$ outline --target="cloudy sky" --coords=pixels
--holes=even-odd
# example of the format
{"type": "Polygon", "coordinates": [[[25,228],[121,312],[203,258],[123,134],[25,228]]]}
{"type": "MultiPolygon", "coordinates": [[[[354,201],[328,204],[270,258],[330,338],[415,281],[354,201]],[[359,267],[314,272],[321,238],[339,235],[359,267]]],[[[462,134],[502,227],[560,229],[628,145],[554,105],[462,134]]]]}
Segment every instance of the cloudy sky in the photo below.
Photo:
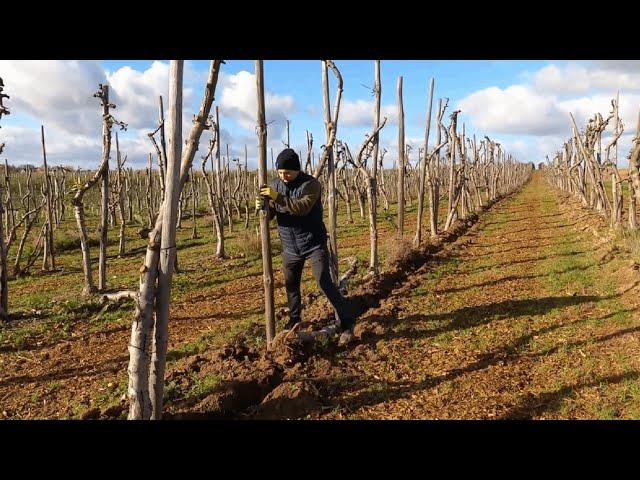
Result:
{"type": "MultiPolygon", "coordinates": [[[[389,118],[381,134],[381,145],[389,150],[384,162],[390,167],[397,155],[397,78],[402,74],[404,85],[405,130],[408,144],[414,147],[413,160],[423,142],[430,77],[435,77],[434,113],[438,98],[449,97],[449,112],[460,108],[459,122],[464,122],[467,134],[486,135],[499,142],[519,160],[538,162],[553,154],[571,134],[570,111],[580,126],[597,111],[606,116],[611,109],[610,100],[620,91],[620,109],[625,131],[620,143],[619,164],[624,166],[635,130],[640,106],[640,61],[581,61],[447,60],[429,61],[383,60],[381,64],[382,92],[382,115],[389,118]]],[[[4,101],[12,113],[0,119],[0,142],[7,143],[1,159],[13,164],[41,164],[40,125],[44,125],[48,159],[50,163],[95,168],[99,165],[101,125],[99,100],[92,96],[100,83],[109,83],[112,102],[116,104],[115,117],[129,125],[128,131],[119,133],[121,149],[134,167],[143,167],[153,148],[146,134],[157,126],[159,94],[166,98],[168,90],[168,61],[88,61],[34,61],[0,60],[0,74],[10,99],[4,101]]],[[[269,147],[277,154],[286,139],[286,120],[290,121],[291,144],[297,151],[306,152],[305,129],[313,134],[316,156],[323,141],[321,64],[319,60],[264,62],[269,147]]],[[[255,133],[256,103],[254,62],[250,60],[227,60],[222,67],[214,103],[219,106],[223,156],[228,143],[231,156],[243,156],[247,145],[250,165],[255,165],[257,139],[255,133]]],[[[356,150],[372,127],[374,62],[370,60],[336,60],[345,82],[337,137],[356,150]]],[[[185,61],[184,121],[185,137],[201,99],[209,61],[185,61]]],[[[203,154],[211,134],[204,133],[199,154],[203,154]]],[[[335,82],[330,75],[332,105],[335,82]]]]}

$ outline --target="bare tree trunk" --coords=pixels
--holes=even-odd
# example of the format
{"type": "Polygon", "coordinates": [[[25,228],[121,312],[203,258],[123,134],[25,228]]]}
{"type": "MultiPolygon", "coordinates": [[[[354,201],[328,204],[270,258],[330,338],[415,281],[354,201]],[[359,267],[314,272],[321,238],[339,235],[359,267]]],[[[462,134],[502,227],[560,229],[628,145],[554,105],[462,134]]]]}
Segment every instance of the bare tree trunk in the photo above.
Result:
{"type": "Polygon", "coordinates": [[[379,164],[379,172],[380,182],[378,182],[378,190],[382,197],[383,203],[383,207],[385,212],[389,210],[389,203],[388,196],[386,190],[385,180],[384,157],[387,151],[386,149],[383,149],[380,155],[379,164]]]}
{"type": "Polygon", "coordinates": [[[118,203],[120,216],[119,245],[118,256],[121,257],[125,254],[125,212],[123,184],[123,176],[122,167],[124,162],[122,161],[119,148],[119,139],[116,131],[117,172],[117,187],[118,203]]]}
{"type": "Polygon", "coordinates": [[[219,221],[216,229],[219,231],[217,242],[216,255],[217,258],[225,258],[224,237],[224,206],[223,189],[222,176],[223,174],[221,165],[220,144],[219,112],[219,108],[216,104],[215,113],[216,111],[216,120],[215,124],[216,132],[216,191],[217,189],[216,205],[219,221]]]}
{"type": "MultiPolygon", "coordinates": [[[[640,201],[640,110],[638,116],[636,132],[636,136],[632,145],[632,150],[629,159],[630,197],[633,197],[633,200],[630,200],[630,212],[631,210],[631,203],[633,202],[634,211],[636,206],[640,201]]],[[[634,214],[632,220],[630,215],[630,222],[633,222],[634,227],[636,224],[636,217],[634,214]]]]}
{"type": "Polygon", "coordinates": [[[332,140],[337,134],[337,122],[331,123],[327,62],[322,60],[321,65],[323,93],[323,108],[325,129],[327,140],[325,147],[327,159],[328,186],[329,234],[330,271],[333,282],[337,285],[338,275],[338,259],[337,236],[337,213],[335,193],[336,191],[336,180],[334,158],[334,148],[332,140]]]}
{"type": "Polygon", "coordinates": [[[380,61],[376,59],[374,71],[374,94],[375,98],[374,105],[374,136],[372,166],[372,172],[367,185],[368,188],[367,193],[369,204],[370,236],[370,254],[369,271],[376,275],[378,274],[378,248],[377,225],[377,184],[378,151],[379,141],[378,132],[380,124],[380,111],[381,93],[380,70],[380,61]]]}
{"type": "Polygon", "coordinates": [[[153,183],[152,160],[152,156],[149,152],[147,172],[147,180],[146,199],[148,214],[148,224],[149,228],[152,228],[154,224],[153,194],[153,183]]]}
{"type": "Polygon", "coordinates": [[[170,64],[169,81],[169,109],[167,163],[166,168],[164,201],[161,213],[163,217],[158,276],[158,284],[156,296],[155,347],[152,354],[149,381],[149,388],[152,407],[151,419],[162,419],[164,377],[168,339],[168,327],[171,286],[176,250],[176,222],[178,201],[181,192],[180,185],[180,162],[182,151],[182,89],[183,61],[172,60],[170,64]]]}
{"type": "Polygon", "coordinates": [[[86,228],[84,205],[81,201],[78,203],[74,203],[74,213],[79,230],[84,278],[85,280],[85,285],[83,289],[82,294],[86,296],[96,291],[93,281],[91,266],[90,253],[86,228]]]}
{"type": "Polygon", "coordinates": [[[191,239],[197,239],[198,237],[197,233],[196,210],[196,186],[195,188],[196,179],[192,168],[190,169],[191,185],[192,209],[192,222],[193,222],[191,239]]]}
{"type": "Polygon", "coordinates": [[[227,205],[229,232],[233,232],[233,221],[231,199],[232,195],[231,194],[231,182],[230,167],[229,146],[230,145],[226,144],[226,152],[225,173],[227,180],[226,185],[228,185],[227,205]]]}
{"type": "Polygon", "coordinates": [[[347,212],[347,221],[350,225],[354,223],[352,211],[352,206],[350,189],[348,181],[348,170],[346,167],[346,160],[345,163],[342,167],[339,173],[343,175],[339,175],[342,181],[344,195],[347,212]]]}
{"type": "Polygon", "coordinates": [[[18,276],[21,272],[20,263],[25,243],[30,232],[38,216],[39,212],[44,205],[44,203],[35,209],[29,211],[25,216],[28,219],[22,236],[19,243],[13,267],[13,276],[18,276]]]}
{"type": "Polygon", "coordinates": [[[127,220],[129,223],[133,222],[133,201],[132,188],[131,173],[131,169],[128,169],[125,178],[125,185],[127,204],[127,220]]]}
{"type": "Polygon", "coordinates": [[[286,147],[289,148],[290,148],[290,132],[289,130],[290,122],[287,118],[286,123],[286,128],[287,138],[286,147]]]}
{"type": "Polygon", "coordinates": [[[60,190],[57,176],[57,172],[54,168],[52,180],[54,192],[53,193],[53,206],[54,222],[55,228],[59,228],[60,218],[60,190]]]}
{"type": "Polygon", "coordinates": [[[307,155],[305,165],[305,173],[311,174],[312,172],[312,166],[311,162],[312,152],[313,140],[313,136],[310,132],[306,131],[307,145],[307,155]]]}
{"type": "Polygon", "coordinates": [[[620,121],[618,112],[619,106],[619,94],[618,92],[614,106],[614,138],[608,146],[607,149],[607,163],[609,163],[609,153],[612,146],[614,147],[614,158],[611,167],[612,171],[611,175],[612,191],[612,206],[611,223],[612,227],[616,228],[620,227],[622,214],[622,180],[620,177],[617,167],[617,143],[618,139],[622,134],[622,122],[620,121]]]}
{"type": "Polygon", "coordinates": [[[50,182],[46,157],[44,130],[44,126],[41,126],[41,136],[44,167],[44,186],[46,199],[47,229],[44,244],[44,254],[42,270],[49,270],[49,257],[51,260],[51,269],[55,269],[55,259],[53,249],[53,228],[51,204],[51,193],[50,182]]]}
{"type": "MultiPolygon", "coordinates": [[[[4,214],[4,208],[0,200],[0,319],[6,322],[9,318],[8,299],[8,283],[7,278],[8,274],[7,269],[7,249],[5,243],[5,236],[2,219],[2,215],[4,214]]],[[[8,113],[2,110],[2,96],[0,96],[0,113],[8,113]]],[[[2,188],[0,185],[0,199],[2,196],[2,188]]],[[[0,145],[0,153],[1,151],[3,145],[0,145]]]]}
{"type": "MultiPolygon", "coordinates": [[[[454,205],[456,193],[455,190],[456,179],[455,170],[455,155],[457,136],[454,126],[451,136],[450,134],[451,142],[451,147],[449,151],[449,174],[448,197],[448,215],[444,229],[447,230],[455,218],[456,208],[454,205]]],[[[453,125],[453,119],[452,121],[452,127],[453,125]]]]}
{"type": "Polygon", "coordinates": [[[355,184],[360,216],[361,219],[364,219],[364,211],[365,203],[364,199],[366,198],[366,187],[362,191],[359,180],[360,175],[366,183],[367,176],[362,176],[362,174],[358,169],[353,178],[354,186],[355,184]]]}
{"type": "Polygon", "coordinates": [[[10,182],[10,172],[7,159],[5,157],[5,187],[7,191],[6,200],[6,210],[7,214],[5,218],[6,222],[6,226],[5,230],[9,233],[15,224],[14,206],[13,208],[11,189],[10,182]]]}
{"type": "Polygon", "coordinates": [[[107,285],[107,264],[106,266],[107,252],[108,212],[109,206],[109,160],[111,136],[109,131],[105,134],[109,137],[106,144],[103,140],[103,145],[108,145],[108,150],[102,154],[107,160],[106,166],[102,173],[101,184],[101,212],[99,232],[99,266],[98,289],[101,292],[105,290],[107,285]]]}
{"type": "MultiPolygon", "coordinates": [[[[334,118],[331,124],[329,140],[327,142],[326,146],[333,146],[336,140],[336,132],[335,128],[338,120],[343,88],[343,82],[342,77],[338,69],[331,60],[325,60],[322,62],[326,62],[326,66],[330,68],[336,77],[337,81],[336,96],[334,102],[334,108],[333,112],[334,118]]],[[[331,149],[325,148],[321,157],[317,164],[313,174],[313,176],[320,180],[325,164],[326,164],[329,153],[333,153],[331,149]]]]}
{"type": "Polygon", "coordinates": [[[633,182],[630,178],[628,182],[629,186],[629,208],[628,215],[629,227],[632,231],[637,229],[637,211],[636,194],[634,188],[633,182]]]}
{"type": "Polygon", "coordinates": [[[429,157],[428,152],[431,117],[433,100],[434,82],[434,78],[431,78],[430,84],[428,110],[426,123],[424,149],[424,153],[420,165],[420,171],[417,220],[416,233],[414,239],[414,246],[419,246],[422,240],[422,220],[424,208],[425,185],[427,172],[427,160],[429,157]]]}
{"type": "Polygon", "coordinates": [[[215,122],[213,122],[213,133],[212,138],[209,143],[209,147],[207,155],[203,157],[203,161],[201,166],[204,178],[207,188],[209,203],[213,218],[213,227],[217,240],[222,236],[222,230],[221,226],[222,222],[218,208],[219,204],[213,186],[214,181],[213,174],[213,149],[216,148],[217,138],[216,139],[217,133],[215,126],[215,122]],[[211,175],[209,176],[206,171],[206,162],[210,156],[212,159],[212,166],[211,175]]]}
{"type": "Polygon", "coordinates": [[[126,125],[124,123],[116,121],[109,112],[109,108],[114,106],[109,103],[108,94],[108,85],[104,85],[100,84],[98,92],[93,95],[101,99],[103,110],[103,133],[102,138],[103,144],[101,164],[93,177],[88,180],[84,185],[78,188],[71,201],[74,207],[74,212],[79,231],[82,255],[83,259],[83,268],[85,283],[83,290],[83,295],[88,295],[95,292],[95,288],[92,275],[90,259],[90,253],[86,228],[83,198],[86,192],[102,178],[104,170],[108,169],[108,157],[110,149],[110,130],[112,124],[118,124],[124,129],[126,125]]]}
{"type": "Polygon", "coordinates": [[[399,125],[398,134],[398,191],[398,233],[401,238],[404,234],[404,217],[405,201],[404,197],[405,189],[404,181],[405,173],[405,143],[404,120],[403,98],[402,89],[403,77],[399,75],[397,84],[398,102],[398,121],[399,125]]]}
{"type": "MultiPolygon", "coordinates": [[[[263,270],[265,317],[267,341],[267,347],[271,346],[275,333],[274,287],[269,226],[269,214],[268,207],[260,210],[260,224],[263,270]]],[[[258,151],[258,165],[259,185],[267,185],[267,180],[266,148],[267,138],[267,133],[265,116],[263,61],[255,60],[255,68],[258,106],[257,104],[257,130],[259,146],[258,151]]]]}
{"type": "MultiPolygon", "coordinates": [[[[140,289],[136,297],[136,309],[133,320],[129,348],[130,358],[128,370],[129,377],[128,394],[130,405],[128,419],[148,419],[151,415],[151,402],[149,392],[149,369],[151,328],[153,324],[153,310],[156,297],[156,282],[158,273],[161,243],[161,234],[163,226],[163,215],[158,215],[153,231],[149,235],[149,242],[140,278],[140,289]]],[[[212,60],[203,100],[198,113],[195,117],[181,157],[179,192],[184,186],[203,131],[207,126],[207,118],[213,101],[221,60],[212,60]]]]}

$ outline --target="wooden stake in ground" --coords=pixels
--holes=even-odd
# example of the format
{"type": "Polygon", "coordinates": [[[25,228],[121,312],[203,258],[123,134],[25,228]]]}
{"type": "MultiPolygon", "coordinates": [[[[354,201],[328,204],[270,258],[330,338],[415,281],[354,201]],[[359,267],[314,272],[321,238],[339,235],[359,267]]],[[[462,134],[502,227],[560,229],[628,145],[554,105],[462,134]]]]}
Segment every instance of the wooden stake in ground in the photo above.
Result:
{"type": "MultiPolygon", "coordinates": [[[[269,223],[268,208],[264,208],[259,211],[260,219],[261,245],[262,249],[265,316],[267,342],[267,347],[269,347],[275,335],[274,287],[271,251],[269,223]]],[[[257,93],[257,121],[258,147],[258,174],[259,186],[266,185],[268,181],[267,176],[266,148],[267,136],[265,117],[264,85],[263,64],[263,60],[256,60],[255,65],[257,93]]]]}

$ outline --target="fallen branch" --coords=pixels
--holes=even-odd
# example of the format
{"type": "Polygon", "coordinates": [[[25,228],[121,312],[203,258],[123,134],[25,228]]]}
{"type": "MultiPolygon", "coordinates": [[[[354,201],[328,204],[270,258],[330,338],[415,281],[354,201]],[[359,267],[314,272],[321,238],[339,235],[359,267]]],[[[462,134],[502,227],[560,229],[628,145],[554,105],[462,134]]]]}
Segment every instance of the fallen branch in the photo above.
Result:
{"type": "Polygon", "coordinates": [[[101,295],[100,300],[101,303],[105,303],[108,301],[119,302],[125,299],[130,299],[136,301],[138,298],[138,291],[122,291],[114,293],[106,293],[101,295]]]}
{"type": "Polygon", "coordinates": [[[348,270],[343,274],[339,280],[338,285],[338,289],[342,292],[340,293],[346,294],[347,280],[357,272],[357,264],[358,262],[357,257],[352,257],[350,261],[351,264],[348,270]]]}

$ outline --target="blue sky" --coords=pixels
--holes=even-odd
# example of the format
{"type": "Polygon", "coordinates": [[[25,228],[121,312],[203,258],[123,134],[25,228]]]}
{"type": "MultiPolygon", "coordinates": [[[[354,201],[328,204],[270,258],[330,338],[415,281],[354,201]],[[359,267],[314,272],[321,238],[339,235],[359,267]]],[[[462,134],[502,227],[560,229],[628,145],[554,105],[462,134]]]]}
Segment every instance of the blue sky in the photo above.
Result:
{"type": "MultiPolygon", "coordinates": [[[[389,150],[385,162],[390,166],[397,155],[396,91],[397,77],[403,75],[406,142],[416,148],[423,144],[429,79],[435,77],[434,116],[438,98],[450,98],[448,113],[460,108],[459,124],[465,123],[467,134],[487,135],[500,142],[521,161],[542,161],[545,155],[552,155],[571,134],[568,112],[573,112],[580,124],[598,111],[606,117],[611,99],[619,89],[625,134],[621,140],[621,165],[629,147],[640,102],[640,67],[637,62],[606,61],[430,60],[381,60],[382,111],[390,117],[381,134],[381,145],[389,150]]],[[[11,163],[41,163],[39,127],[42,123],[46,128],[48,157],[52,163],[94,168],[98,165],[100,146],[99,104],[92,96],[100,82],[110,84],[113,98],[117,105],[114,116],[130,124],[128,132],[120,132],[121,146],[133,166],[142,167],[152,147],[145,135],[154,128],[157,117],[157,96],[166,95],[168,60],[48,61],[36,62],[0,60],[0,75],[11,98],[5,102],[12,112],[0,121],[0,140],[7,143],[4,155],[11,163]]],[[[324,140],[322,115],[321,62],[317,60],[273,61],[264,62],[269,128],[269,146],[277,152],[285,138],[285,118],[291,122],[291,146],[306,153],[305,129],[313,133],[316,156],[324,140]]],[[[250,60],[225,60],[215,98],[220,110],[223,143],[229,143],[232,156],[244,155],[244,145],[248,144],[250,163],[254,164],[256,146],[255,125],[255,95],[254,62],[250,60]]],[[[374,62],[370,60],[335,60],[345,82],[337,137],[356,150],[373,124],[372,93],[374,62]]],[[[187,61],[185,67],[185,132],[200,101],[209,61],[187,61]]],[[[332,106],[336,82],[330,73],[332,106]]],[[[201,149],[209,139],[205,132],[201,149]]]]}

